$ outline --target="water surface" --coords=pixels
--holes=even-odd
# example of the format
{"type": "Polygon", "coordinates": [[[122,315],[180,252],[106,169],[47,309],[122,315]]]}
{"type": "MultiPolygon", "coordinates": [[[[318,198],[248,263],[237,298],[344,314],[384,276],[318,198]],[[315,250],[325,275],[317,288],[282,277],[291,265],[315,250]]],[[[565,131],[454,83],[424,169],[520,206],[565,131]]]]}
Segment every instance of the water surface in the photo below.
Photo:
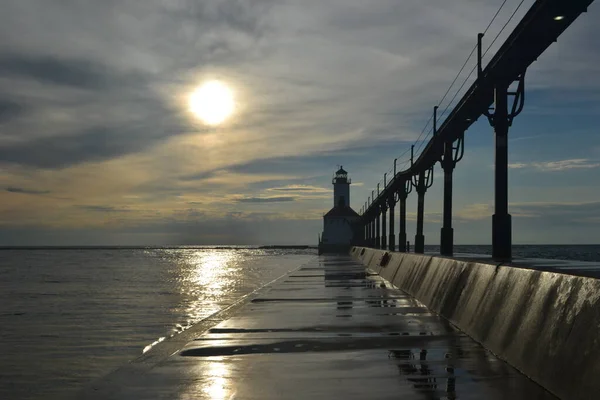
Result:
{"type": "Polygon", "coordinates": [[[141,355],[144,348],[156,341],[185,329],[266,283],[315,258],[315,250],[294,250],[243,248],[187,248],[115,249],[98,249],[24,249],[0,251],[0,351],[2,358],[0,365],[0,399],[38,399],[63,395],[141,355]]]}

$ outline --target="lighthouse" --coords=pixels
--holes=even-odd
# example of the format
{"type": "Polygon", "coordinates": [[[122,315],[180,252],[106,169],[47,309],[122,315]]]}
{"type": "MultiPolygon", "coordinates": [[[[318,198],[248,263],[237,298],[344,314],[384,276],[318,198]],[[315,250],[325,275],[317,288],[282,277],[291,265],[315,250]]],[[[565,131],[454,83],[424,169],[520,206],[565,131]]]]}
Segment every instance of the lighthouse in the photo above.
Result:
{"type": "Polygon", "coordinates": [[[336,172],[335,176],[332,181],[334,188],[334,200],[333,207],[346,205],[350,207],[350,187],[351,181],[348,177],[348,173],[340,165],[340,169],[336,172]]]}
{"type": "Polygon", "coordinates": [[[350,190],[351,180],[348,175],[348,172],[341,166],[336,172],[332,180],[333,188],[333,208],[323,216],[323,232],[319,242],[319,253],[342,252],[347,252],[354,243],[356,237],[355,233],[360,216],[350,207],[350,190]]]}

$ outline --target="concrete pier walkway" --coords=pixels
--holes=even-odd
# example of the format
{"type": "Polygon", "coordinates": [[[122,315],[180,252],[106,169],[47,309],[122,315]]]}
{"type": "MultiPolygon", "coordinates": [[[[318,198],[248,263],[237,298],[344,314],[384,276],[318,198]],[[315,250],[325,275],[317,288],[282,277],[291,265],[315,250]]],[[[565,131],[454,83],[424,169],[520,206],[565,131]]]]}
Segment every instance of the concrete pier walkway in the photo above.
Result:
{"type": "Polygon", "coordinates": [[[180,350],[139,367],[135,363],[81,393],[83,398],[124,399],[432,399],[556,399],[550,393],[484,349],[474,341],[402,291],[391,288],[378,275],[365,273],[364,267],[347,256],[321,256],[278,282],[268,291],[244,305],[230,318],[222,321],[208,331],[198,332],[180,350]]]}

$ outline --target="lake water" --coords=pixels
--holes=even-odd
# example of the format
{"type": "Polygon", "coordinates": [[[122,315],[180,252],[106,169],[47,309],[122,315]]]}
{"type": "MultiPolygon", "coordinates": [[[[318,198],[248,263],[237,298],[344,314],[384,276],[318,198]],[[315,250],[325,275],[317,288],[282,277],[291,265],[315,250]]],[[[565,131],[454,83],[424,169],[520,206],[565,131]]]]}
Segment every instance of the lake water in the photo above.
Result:
{"type": "MultiPolygon", "coordinates": [[[[0,399],[40,399],[65,395],[139,356],[145,348],[157,340],[170,336],[209,316],[263,285],[314,258],[317,251],[246,248],[200,248],[181,247],[122,249],[109,248],[81,249],[0,249],[0,399]]],[[[532,257],[600,261],[600,245],[570,246],[547,246],[515,246],[513,252],[516,257],[532,257]]],[[[456,246],[456,252],[491,254],[491,246],[456,246]]],[[[437,251],[437,246],[426,246],[426,251],[437,251]]]]}
{"type": "Polygon", "coordinates": [[[143,349],[155,341],[173,334],[212,314],[270,281],[316,257],[315,250],[285,250],[182,248],[156,249],[66,249],[0,250],[0,399],[39,399],[53,397],[60,398],[142,354],[143,349]]]}

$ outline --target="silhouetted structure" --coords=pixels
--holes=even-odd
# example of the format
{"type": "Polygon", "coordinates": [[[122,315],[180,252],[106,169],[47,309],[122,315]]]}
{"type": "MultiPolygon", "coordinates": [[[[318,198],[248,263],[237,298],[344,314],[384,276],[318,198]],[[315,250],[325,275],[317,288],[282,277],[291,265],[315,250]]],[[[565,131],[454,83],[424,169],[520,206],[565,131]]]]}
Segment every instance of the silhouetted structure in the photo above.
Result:
{"type": "Polygon", "coordinates": [[[323,233],[319,241],[319,254],[327,252],[340,252],[347,253],[352,245],[357,244],[356,239],[359,235],[358,229],[361,216],[350,207],[350,190],[351,180],[348,175],[341,165],[332,181],[334,188],[334,205],[332,209],[324,215],[323,219],[324,225],[323,233]]]}
{"type": "Polygon", "coordinates": [[[442,124],[438,127],[437,105],[433,111],[433,135],[417,158],[412,147],[409,167],[401,171],[396,171],[397,160],[394,160],[393,177],[388,180],[387,172],[383,179],[383,189],[378,185],[361,210],[362,222],[362,236],[366,245],[377,248],[395,250],[394,209],[396,203],[400,202],[398,251],[406,251],[406,199],[414,186],[418,196],[417,226],[414,245],[415,253],[423,253],[425,240],[423,231],[424,215],[424,195],[433,182],[434,165],[440,161],[444,172],[443,223],[441,230],[441,255],[453,256],[452,199],[452,172],[464,154],[464,135],[468,128],[482,116],[486,116],[495,133],[495,150],[494,197],[495,211],[492,217],[492,256],[497,259],[510,259],[512,255],[511,216],[508,211],[508,132],[514,118],[524,109],[525,71],[587,8],[594,0],[547,0],[535,2],[484,69],[482,63],[482,42],[484,35],[479,33],[477,43],[477,78],[450,112],[442,124]],[[389,208],[389,240],[387,240],[386,213],[389,208]]]}

